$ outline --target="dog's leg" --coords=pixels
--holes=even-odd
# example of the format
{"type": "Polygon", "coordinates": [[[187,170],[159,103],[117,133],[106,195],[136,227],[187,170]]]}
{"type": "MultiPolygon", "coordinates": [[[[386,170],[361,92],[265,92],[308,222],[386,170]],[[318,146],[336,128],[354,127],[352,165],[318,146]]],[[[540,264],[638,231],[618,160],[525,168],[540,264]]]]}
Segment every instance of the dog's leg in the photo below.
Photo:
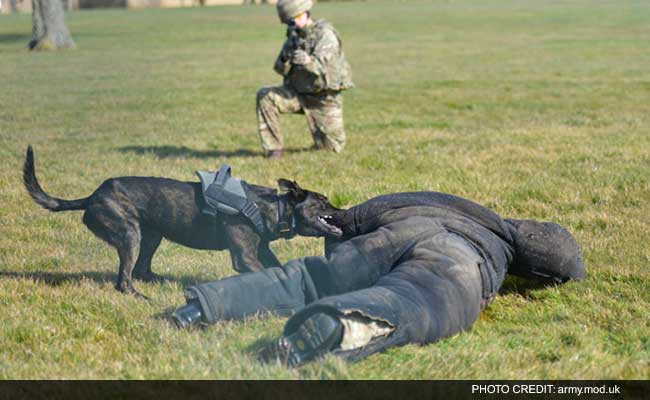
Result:
{"type": "Polygon", "coordinates": [[[147,297],[140,293],[133,287],[132,278],[132,274],[135,263],[135,257],[139,243],[139,235],[126,234],[130,237],[128,243],[118,248],[118,252],[120,263],[118,278],[116,285],[116,289],[121,292],[134,295],[137,297],[147,299],[147,297]]]}
{"type": "Polygon", "coordinates": [[[83,222],[93,233],[117,249],[120,261],[120,265],[116,285],[116,289],[121,292],[135,295],[137,297],[146,298],[145,296],[137,292],[132,284],[132,273],[141,237],[139,225],[134,210],[129,204],[119,203],[113,197],[107,197],[90,206],[84,215],[83,222]]]}
{"type": "Polygon", "coordinates": [[[282,265],[270,248],[269,246],[270,242],[262,240],[258,247],[258,258],[261,262],[264,268],[268,268],[281,267],[282,265]]]}
{"type": "Polygon", "coordinates": [[[252,227],[246,224],[240,224],[234,225],[225,223],[224,227],[227,234],[229,245],[229,249],[233,266],[236,271],[242,273],[247,272],[262,271],[264,267],[257,256],[257,250],[261,239],[252,227]]]}
{"type": "Polygon", "coordinates": [[[160,244],[163,236],[158,232],[149,228],[141,227],[141,239],[139,249],[139,254],[134,268],[133,275],[134,278],[148,282],[160,282],[165,281],[163,277],[152,272],[151,265],[153,256],[160,244]]]}

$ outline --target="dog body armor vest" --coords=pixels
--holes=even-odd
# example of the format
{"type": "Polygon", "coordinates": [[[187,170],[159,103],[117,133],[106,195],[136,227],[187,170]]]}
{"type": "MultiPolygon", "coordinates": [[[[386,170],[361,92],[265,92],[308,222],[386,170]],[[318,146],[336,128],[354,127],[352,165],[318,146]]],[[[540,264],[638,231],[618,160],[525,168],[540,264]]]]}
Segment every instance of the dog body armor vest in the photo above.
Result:
{"type": "Polygon", "coordinates": [[[202,189],[204,200],[204,205],[202,212],[215,217],[219,212],[231,215],[241,214],[251,221],[259,234],[264,234],[266,230],[265,224],[258,207],[249,197],[247,185],[245,181],[231,177],[231,167],[227,164],[223,164],[218,172],[196,171],[201,181],[202,189]]]}

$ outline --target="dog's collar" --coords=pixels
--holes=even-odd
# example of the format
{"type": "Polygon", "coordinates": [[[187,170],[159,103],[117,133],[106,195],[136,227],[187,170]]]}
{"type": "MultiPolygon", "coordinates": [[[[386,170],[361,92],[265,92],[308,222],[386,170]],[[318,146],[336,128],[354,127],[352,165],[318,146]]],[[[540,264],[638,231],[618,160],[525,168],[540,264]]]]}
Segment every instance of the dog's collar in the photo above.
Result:
{"type": "Polygon", "coordinates": [[[278,196],[278,222],[276,226],[275,233],[278,236],[285,239],[289,239],[295,236],[295,220],[293,212],[289,213],[287,211],[285,196],[278,196]]]}

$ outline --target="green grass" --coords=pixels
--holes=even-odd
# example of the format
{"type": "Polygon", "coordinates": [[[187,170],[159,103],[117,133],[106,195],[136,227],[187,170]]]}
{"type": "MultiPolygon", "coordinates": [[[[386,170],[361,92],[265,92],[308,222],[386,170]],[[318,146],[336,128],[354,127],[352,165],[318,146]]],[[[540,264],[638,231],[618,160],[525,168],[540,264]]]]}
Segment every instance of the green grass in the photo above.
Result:
{"type": "MultiPolygon", "coordinates": [[[[284,35],[272,7],[224,7],[175,9],[81,11],[66,16],[78,50],[55,53],[26,52],[31,26],[30,15],[0,16],[0,283],[0,378],[250,378],[377,378],[400,379],[461,378],[650,378],[650,224],[650,4],[645,1],[442,0],[438,1],[320,3],[314,13],[333,22],[341,33],[357,87],[344,96],[348,144],[345,153],[293,152],[278,162],[262,158],[256,131],[255,92],[261,86],[280,82],[271,67],[284,35]],[[350,206],[379,194],[410,190],[435,190],[457,194],[487,205],[504,216],[558,221],[573,232],[583,248],[588,272],[587,281],[543,289],[529,288],[524,281],[508,279],[503,292],[470,331],[429,346],[405,346],[351,365],[331,357],[296,371],[258,364],[251,354],[258,345],[280,334],[284,319],[271,318],[219,324],[198,332],[178,332],[161,317],[183,303],[182,287],[233,274],[227,252],[200,252],[164,241],[154,260],[154,270],[171,278],[164,284],[135,283],[152,300],[147,303],[114,291],[118,255],[81,225],[81,212],[51,214],[37,207],[26,194],[20,180],[25,147],[34,144],[39,178],[47,191],[64,198],[86,197],[108,176],[153,175],[193,181],[195,169],[215,169],[223,161],[232,164],[235,174],[249,181],[272,186],[279,177],[295,178],[303,186],[327,193],[338,206],[350,206]]],[[[299,238],[272,246],[282,260],[322,252],[322,240],[299,238]]],[[[303,117],[293,115],[283,120],[288,147],[299,150],[312,144],[303,117]]]]}

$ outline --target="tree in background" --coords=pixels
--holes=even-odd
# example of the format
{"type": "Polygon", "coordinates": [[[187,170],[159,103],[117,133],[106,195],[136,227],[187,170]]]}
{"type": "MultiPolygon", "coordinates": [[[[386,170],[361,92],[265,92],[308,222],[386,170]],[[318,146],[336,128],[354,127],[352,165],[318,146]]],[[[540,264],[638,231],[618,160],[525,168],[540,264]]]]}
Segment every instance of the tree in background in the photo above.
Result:
{"type": "Polygon", "coordinates": [[[32,0],[33,34],[32,39],[29,44],[30,50],[54,50],[74,47],[74,43],[64,20],[64,14],[62,0],[32,0]]]}

